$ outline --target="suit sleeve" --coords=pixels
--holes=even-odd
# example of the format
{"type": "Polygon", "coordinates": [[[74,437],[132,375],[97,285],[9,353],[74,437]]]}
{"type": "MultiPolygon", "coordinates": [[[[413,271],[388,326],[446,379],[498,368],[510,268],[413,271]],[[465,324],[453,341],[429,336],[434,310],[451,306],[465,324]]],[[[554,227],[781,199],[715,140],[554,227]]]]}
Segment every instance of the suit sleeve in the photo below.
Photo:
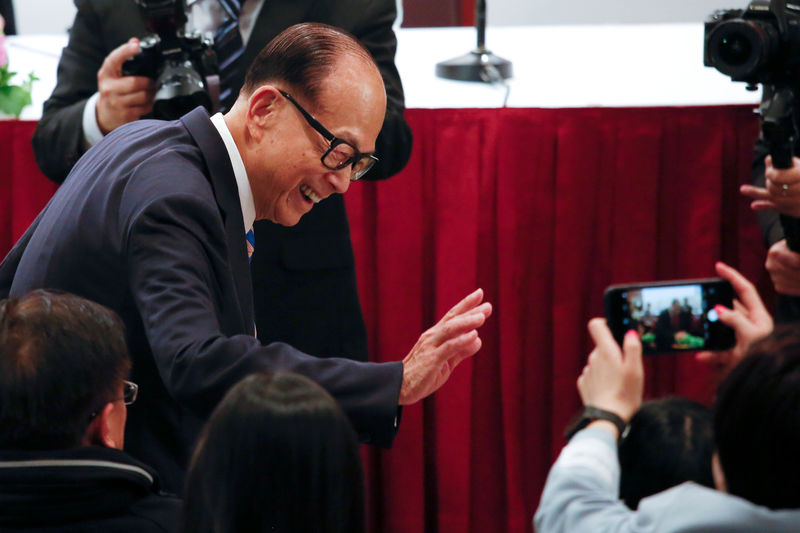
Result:
{"type": "MultiPolygon", "coordinates": [[[[365,177],[365,179],[376,180],[388,178],[402,170],[409,161],[412,145],[412,132],[404,117],[405,107],[403,89],[399,73],[395,64],[397,40],[393,27],[397,14],[395,0],[368,0],[351,2],[352,6],[346,9],[342,4],[336,9],[340,12],[347,11],[351,17],[355,13],[362,13],[360,21],[351,31],[371,53],[383,77],[387,95],[387,109],[384,124],[376,143],[376,151],[380,161],[365,177]]],[[[348,27],[343,22],[341,27],[348,27]]]]}
{"type": "Polygon", "coordinates": [[[57,183],[62,183],[71,169],[84,152],[83,141],[82,114],[86,102],[97,90],[97,73],[109,51],[104,44],[101,35],[103,25],[88,0],[76,0],[77,13],[70,31],[68,44],[63,50],[58,66],[56,88],[44,104],[41,118],[34,133],[32,142],[37,165],[48,178],[57,183]]]}
{"type": "Polygon", "coordinates": [[[220,219],[216,205],[208,205],[208,201],[183,193],[157,199],[136,216],[128,235],[126,250],[130,287],[161,378],[169,393],[182,405],[206,418],[228,389],[245,376],[253,372],[283,370],[300,373],[318,382],[334,396],[348,415],[362,441],[389,447],[395,435],[399,392],[402,379],[402,363],[361,363],[343,359],[321,359],[304,354],[285,344],[275,343],[263,347],[254,337],[245,334],[224,335],[218,317],[241,310],[224,307],[236,299],[222,293],[225,284],[219,281],[232,273],[220,271],[219,265],[226,264],[227,247],[224,234],[214,223],[220,219]]]}

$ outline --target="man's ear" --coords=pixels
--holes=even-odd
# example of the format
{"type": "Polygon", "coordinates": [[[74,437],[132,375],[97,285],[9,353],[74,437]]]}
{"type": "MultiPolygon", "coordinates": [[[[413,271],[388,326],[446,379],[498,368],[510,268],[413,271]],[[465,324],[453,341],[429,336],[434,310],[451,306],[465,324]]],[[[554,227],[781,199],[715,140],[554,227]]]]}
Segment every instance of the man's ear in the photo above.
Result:
{"type": "Polygon", "coordinates": [[[248,129],[251,135],[258,136],[260,132],[267,130],[275,118],[279,102],[282,100],[282,96],[277,88],[271,85],[262,85],[253,92],[248,99],[247,119],[248,129]]]}
{"type": "Polygon", "coordinates": [[[96,445],[118,449],[122,449],[122,443],[116,442],[114,435],[119,433],[115,430],[114,425],[117,419],[115,409],[124,408],[120,402],[108,402],[94,418],[87,429],[84,438],[84,444],[89,445],[96,445]]]}
{"type": "Polygon", "coordinates": [[[718,452],[714,451],[712,458],[712,474],[715,486],[717,490],[727,493],[727,486],[724,474],[719,458],[718,452]]]}

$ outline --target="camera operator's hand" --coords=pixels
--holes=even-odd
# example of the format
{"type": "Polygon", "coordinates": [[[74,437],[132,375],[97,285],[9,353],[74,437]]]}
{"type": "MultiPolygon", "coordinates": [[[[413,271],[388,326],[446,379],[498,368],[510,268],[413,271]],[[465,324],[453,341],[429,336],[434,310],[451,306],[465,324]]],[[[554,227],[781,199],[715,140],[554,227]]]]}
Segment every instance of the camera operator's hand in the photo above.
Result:
{"type": "Polygon", "coordinates": [[[782,294],[800,296],[800,253],[793,252],[789,249],[785,239],[782,239],[771,246],[768,252],[765,265],[776,291],[782,294]]]}
{"type": "Polygon", "coordinates": [[[613,412],[628,421],[639,408],[643,398],[644,374],[642,358],[642,345],[638,335],[633,329],[625,335],[621,350],[603,318],[593,318],[588,325],[589,332],[596,346],[589,356],[588,361],[577,381],[578,390],[584,406],[590,406],[613,412]]]}
{"type": "Polygon", "coordinates": [[[128,42],[118,47],[107,56],[97,74],[99,95],[96,106],[96,112],[97,124],[104,135],[124,124],[137,120],[143,115],[152,110],[155,91],[153,81],[149,78],[141,76],[122,76],[122,66],[124,62],[135,55],[139,49],[139,40],[132,37],[128,42]]]}
{"type": "Polygon", "coordinates": [[[709,351],[699,352],[696,357],[698,361],[703,361],[711,365],[716,382],[721,381],[727,374],[744,356],[751,343],[771,333],[774,325],[772,317],[766,309],[754,285],[733,268],[721,262],[717,262],[715,266],[718,275],[730,282],[739,298],[733,300],[733,309],[728,309],[720,305],[714,307],[721,322],[733,328],[736,335],[736,345],[730,350],[713,352],[709,351]]]}
{"type": "Polygon", "coordinates": [[[765,158],[765,169],[766,187],[761,187],[745,184],[740,187],[740,192],[753,200],[750,205],[753,210],[772,210],[784,214],[800,218],[800,161],[797,157],[793,158],[793,167],[789,169],[777,169],[773,167],[771,155],[765,158]]]}

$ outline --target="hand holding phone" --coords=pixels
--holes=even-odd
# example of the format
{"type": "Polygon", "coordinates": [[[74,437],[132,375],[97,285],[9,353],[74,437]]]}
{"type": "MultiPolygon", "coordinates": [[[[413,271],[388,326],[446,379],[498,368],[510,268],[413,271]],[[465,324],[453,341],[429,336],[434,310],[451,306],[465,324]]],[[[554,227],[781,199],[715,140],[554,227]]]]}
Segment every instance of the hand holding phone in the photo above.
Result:
{"type": "Polygon", "coordinates": [[[733,348],[736,342],[734,331],[720,320],[715,307],[721,305],[731,309],[733,305],[734,290],[729,281],[719,278],[683,280],[610,286],[605,292],[604,303],[607,322],[617,342],[621,344],[625,333],[633,328],[641,337],[644,354],[697,351],[702,350],[727,350],[733,348]]]}
{"type": "Polygon", "coordinates": [[[717,382],[721,381],[724,377],[744,356],[752,342],[771,333],[774,326],[773,320],[760,297],[754,285],[740,273],[731,267],[721,262],[717,262],[715,268],[719,276],[729,281],[732,285],[738,297],[734,302],[733,308],[724,312],[720,316],[721,321],[734,328],[736,337],[736,344],[732,349],[720,352],[704,351],[697,354],[697,359],[711,366],[717,382]]]}

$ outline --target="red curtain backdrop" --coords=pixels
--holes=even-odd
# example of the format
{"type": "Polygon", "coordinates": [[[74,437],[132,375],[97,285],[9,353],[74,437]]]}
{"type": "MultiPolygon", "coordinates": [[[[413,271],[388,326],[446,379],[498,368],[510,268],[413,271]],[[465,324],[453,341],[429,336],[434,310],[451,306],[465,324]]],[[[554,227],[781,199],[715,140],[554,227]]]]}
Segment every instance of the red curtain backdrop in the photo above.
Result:
{"type": "MultiPolygon", "coordinates": [[[[768,286],[762,266],[765,252],[755,218],[736,189],[749,178],[750,155],[758,124],[749,107],[705,107],[658,109],[516,109],[408,110],[407,116],[414,133],[414,152],[406,171],[384,183],[355,183],[347,197],[362,299],[375,360],[399,360],[419,334],[465,294],[480,285],[495,308],[494,315],[481,331],[484,346],[474,359],[463,363],[435,396],[404,411],[402,426],[392,451],[367,451],[370,523],[373,532],[528,532],[548,469],[563,444],[563,428],[580,406],[574,385],[591,347],[585,325],[591,316],[601,316],[603,289],[611,283],[714,276],[713,263],[720,259],[740,268],[763,288],[768,286]]],[[[652,397],[675,393],[709,402],[711,395],[707,371],[688,354],[647,359],[647,394],[652,397]]]]}
{"type": "Polygon", "coordinates": [[[4,256],[11,247],[27,228],[55,191],[57,187],[42,175],[35,163],[30,142],[37,122],[31,121],[0,121],[0,256],[4,256]]]}
{"type": "MultiPolygon", "coordinates": [[[[563,427],[580,406],[574,384],[591,346],[585,327],[588,318],[601,315],[603,289],[611,283],[712,276],[714,260],[721,259],[739,268],[766,291],[769,285],[762,266],[765,252],[755,218],[736,189],[749,179],[750,151],[758,126],[749,106],[639,109],[514,109],[408,110],[407,116],[416,138],[411,162],[403,172],[385,183],[354,183],[347,197],[362,300],[374,361],[400,360],[422,332],[463,296],[480,285],[494,306],[494,314],[481,331],[483,350],[457,368],[448,383],[433,397],[405,409],[400,430],[392,451],[365,449],[370,530],[376,532],[529,532],[545,476],[563,441],[563,427]]],[[[30,149],[33,122],[0,122],[0,255],[5,253],[56,189],[37,171],[30,149]]],[[[686,354],[647,359],[647,395],[653,397],[676,393],[709,402],[711,395],[707,371],[686,354]]]]}

